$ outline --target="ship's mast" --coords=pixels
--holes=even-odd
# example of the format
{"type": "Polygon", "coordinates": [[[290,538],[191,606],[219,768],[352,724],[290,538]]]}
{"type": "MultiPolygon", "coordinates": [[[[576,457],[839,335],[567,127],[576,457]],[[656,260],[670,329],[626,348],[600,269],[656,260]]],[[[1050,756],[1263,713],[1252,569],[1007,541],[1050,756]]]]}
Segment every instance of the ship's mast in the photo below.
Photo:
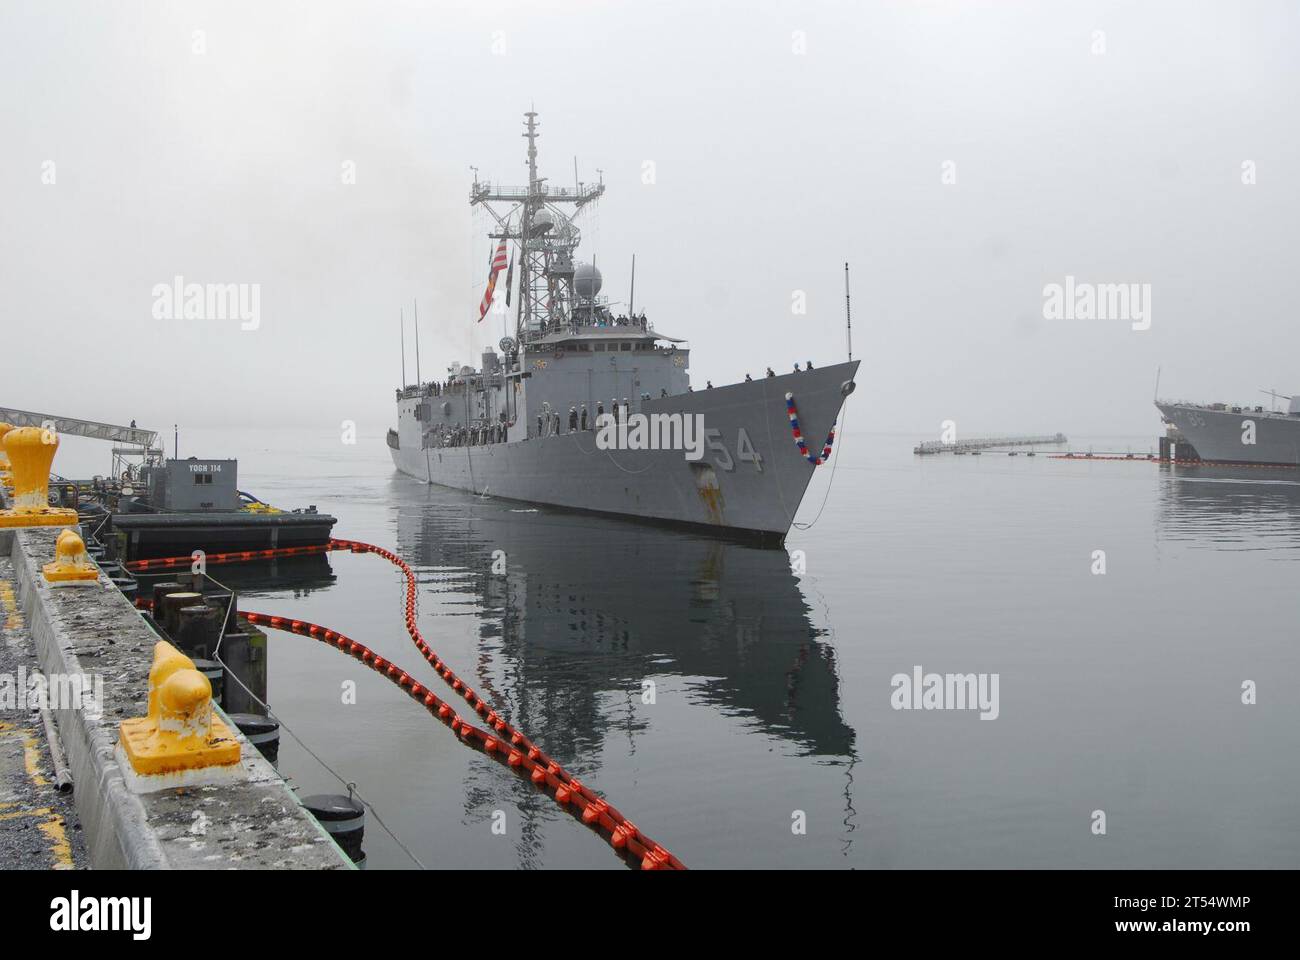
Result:
{"type": "Polygon", "coordinates": [[[575,299],[573,291],[574,253],[582,237],[573,220],[580,209],[604,193],[603,180],[595,184],[576,183],[574,188],[551,189],[546,179],[538,175],[537,162],[538,114],[531,110],[524,114],[525,131],[522,135],[527,141],[528,185],[520,187],[495,185],[480,181],[476,170],[470,197],[471,205],[481,204],[494,218],[497,225],[490,238],[514,240],[519,246],[520,283],[517,328],[518,341],[522,344],[567,325],[572,318],[575,299]],[[503,212],[495,208],[494,203],[511,205],[503,212]],[[566,205],[573,207],[571,212],[565,212],[566,205]]]}
{"type": "Polygon", "coordinates": [[[537,154],[536,140],[539,135],[537,131],[536,112],[531,110],[525,114],[526,131],[523,135],[528,141],[527,157],[529,171],[528,196],[523,205],[521,217],[521,233],[524,240],[521,258],[521,301],[525,320],[517,331],[520,344],[531,326],[530,320],[535,316],[532,277],[545,275],[545,258],[539,258],[538,269],[529,269],[534,266],[528,254],[527,238],[531,237],[535,212],[538,208],[541,185],[538,178],[536,162],[537,154]]]}

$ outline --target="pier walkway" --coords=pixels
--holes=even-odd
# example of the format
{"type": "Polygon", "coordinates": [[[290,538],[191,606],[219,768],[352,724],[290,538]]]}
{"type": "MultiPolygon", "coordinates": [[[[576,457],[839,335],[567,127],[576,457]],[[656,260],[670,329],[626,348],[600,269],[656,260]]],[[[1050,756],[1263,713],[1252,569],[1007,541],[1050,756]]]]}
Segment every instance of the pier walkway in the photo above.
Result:
{"type": "Polygon", "coordinates": [[[43,732],[28,712],[0,711],[0,775],[0,797],[14,795],[11,820],[0,809],[0,855],[15,843],[32,853],[12,864],[43,867],[56,863],[102,869],[350,869],[353,864],[300,803],[287,783],[242,734],[236,733],[241,749],[239,768],[228,782],[136,793],[130,788],[114,753],[121,720],[148,714],[148,683],[158,637],[102,571],[94,585],[55,589],[42,578],[42,565],[54,557],[59,527],[0,530],[0,579],[9,583],[5,640],[12,657],[4,664],[30,662],[66,690],[75,678],[82,678],[81,695],[72,702],[49,703],[70,774],[75,812],[50,798],[39,781],[50,779],[40,758],[49,756],[43,732]],[[57,843],[58,823],[80,823],[85,847],[57,843]],[[37,760],[25,786],[16,773],[15,742],[37,760]],[[42,833],[41,843],[13,840],[25,816],[42,833]]]}
{"type": "Polygon", "coordinates": [[[0,556],[0,863],[8,869],[72,869],[88,866],[81,828],[70,790],[60,789],[41,710],[30,702],[27,691],[36,669],[35,647],[19,606],[12,562],[8,556],[0,556]]]}

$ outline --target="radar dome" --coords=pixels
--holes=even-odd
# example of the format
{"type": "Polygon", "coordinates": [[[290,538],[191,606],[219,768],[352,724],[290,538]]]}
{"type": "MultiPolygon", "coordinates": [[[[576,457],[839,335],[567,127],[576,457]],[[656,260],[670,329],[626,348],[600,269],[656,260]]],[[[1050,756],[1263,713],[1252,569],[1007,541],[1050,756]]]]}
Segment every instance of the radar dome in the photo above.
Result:
{"type": "Polygon", "coordinates": [[[551,231],[555,226],[554,218],[549,211],[544,208],[535,213],[532,218],[530,226],[530,235],[534,237],[543,235],[551,231]]]}
{"type": "Polygon", "coordinates": [[[573,285],[576,293],[580,298],[591,299],[597,296],[601,290],[602,280],[600,272],[594,264],[580,263],[575,266],[573,285]]]}

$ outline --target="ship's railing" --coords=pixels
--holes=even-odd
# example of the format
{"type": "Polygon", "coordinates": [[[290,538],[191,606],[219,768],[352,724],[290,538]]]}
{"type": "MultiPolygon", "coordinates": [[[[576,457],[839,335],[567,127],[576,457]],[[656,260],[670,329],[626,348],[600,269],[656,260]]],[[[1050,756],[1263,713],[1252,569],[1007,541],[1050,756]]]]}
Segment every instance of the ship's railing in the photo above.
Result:
{"type": "Polygon", "coordinates": [[[472,203],[487,200],[521,201],[535,195],[554,201],[576,201],[585,202],[595,198],[603,192],[603,184],[584,184],[580,187],[554,186],[545,182],[538,183],[534,194],[527,185],[494,185],[488,182],[477,182],[472,185],[469,196],[472,203]]]}
{"type": "Polygon", "coordinates": [[[411,385],[395,391],[399,399],[408,399],[422,397],[437,398],[450,395],[462,395],[468,387],[476,389],[486,386],[500,386],[503,381],[503,370],[485,375],[476,373],[466,378],[458,376],[451,384],[441,381],[436,382],[431,381],[418,385],[411,385]]]}
{"type": "Polygon", "coordinates": [[[1286,409],[1273,409],[1257,403],[1245,403],[1241,404],[1220,402],[1206,403],[1175,399],[1158,398],[1155,402],[1161,404],[1192,408],[1214,412],[1235,413],[1254,413],[1273,414],[1281,416],[1289,415],[1286,409]]]}
{"type": "Polygon", "coordinates": [[[562,324],[558,324],[544,331],[534,331],[525,336],[525,343],[531,343],[559,331],[575,334],[591,332],[607,332],[612,337],[623,333],[636,331],[654,334],[653,323],[638,318],[622,324],[614,323],[609,324],[589,323],[572,320],[562,324]]]}
{"type": "Polygon", "coordinates": [[[441,424],[425,430],[422,436],[422,448],[431,449],[464,446],[485,446],[508,441],[508,424],[502,421],[483,418],[475,418],[467,424],[441,424]]]}
{"type": "Polygon", "coordinates": [[[616,318],[611,323],[584,322],[572,321],[570,325],[573,332],[579,332],[587,330],[607,330],[611,331],[628,330],[639,330],[643,332],[650,332],[653,328],[645,318],[626,318],[620,323],[616,318]]]}

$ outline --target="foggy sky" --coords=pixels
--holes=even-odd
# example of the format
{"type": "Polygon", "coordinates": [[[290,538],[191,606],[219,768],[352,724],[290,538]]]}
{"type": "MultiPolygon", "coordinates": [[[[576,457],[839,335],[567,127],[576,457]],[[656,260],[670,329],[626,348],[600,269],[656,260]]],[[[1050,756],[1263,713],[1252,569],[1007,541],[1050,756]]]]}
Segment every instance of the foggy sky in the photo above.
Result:
{"type": "Polygon", "coordinates": [[[583,260],[596,254],[612,299],[626,298],[630,257],[637,255],[636,298],[661,332],[690,339],[696,388],[805,361],[827,364],[845,356],[842,262],[852,263],[854,354],[862,359],[854,427],[931,437],[951,418],[963,433],[1060,431],[1156,435],[1161,426],[1150,402],[1158,366],[1163,396],[1267,402],[1257,388],[1300,391],[1296,231],[1300,216],[1300,8],[1294,3],[770,3],[62,3],[0,2],[0,405],[156,427],[278,424],[330,430],[349,418],[368,436],[394,424],[393,391],[400,378],[398,313],[418,298],[425,379],[501,337],[499,318],[475,324],[489,247],[466,202],[472,164],[496,182],[526,183],[522,113],[535,103],[542,125],[540,168],[558,184],[603,173],[608,193],[584,220],[583,260]],[[1125,320],[1044,320],[1043,287],[1070,275],[1083,282],[1151,284],[1151,330],[1136,333],[1125,320]],[[152,288],[179,275],[192,282],[261,284],[261,328],[244,332],[237,321],[154,319],[152,288]],[[793,291],[806,291],[808,314],[792,315],[793,291]],[[355,163],[356,184],[341,184],[341,164],[355,163]],[[1255,164],[1257,183],[1241,183],[1245,161],[1255,164]],[[194,30],[204,30],[206,53],[193,53],[194,30]],[[52,356],[30,361],[35,343],[52,356]]]}

